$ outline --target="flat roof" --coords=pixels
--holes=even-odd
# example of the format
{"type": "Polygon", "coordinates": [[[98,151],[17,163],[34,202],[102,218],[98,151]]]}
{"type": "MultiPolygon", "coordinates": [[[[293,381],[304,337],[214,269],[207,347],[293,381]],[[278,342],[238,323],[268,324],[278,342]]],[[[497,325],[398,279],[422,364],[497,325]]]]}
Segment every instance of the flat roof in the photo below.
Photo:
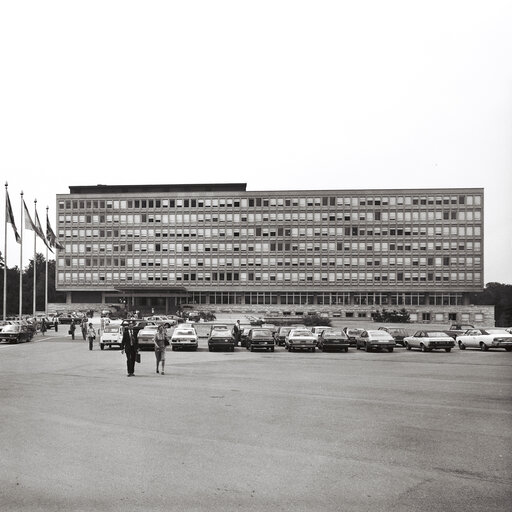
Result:
{"type": "Polygon", "coordinates": [[[124,193],[179,192],[205,192],[246,191],[247,183],[216,183],[214,184],[162,184],[150,185],[146,184],[132,185],[104,185],[104,184],[80,186],[69,186],[70,194],[101,194],[124,193]]]}
{"type": "MultiPolygon", "coordinates": [[[[349,194],[395,194],[414,193],[418,194],[461,193],[484,193],[484,188],[473,187],[423,188],[377,188],[355,189],[275,189],[247,191],[247,183],[211,183],[209,184],[140,184],[106,185],[102,184],[79,186],[69,186],[70,194],[120,194],[167,193],[171,192],[180,193],[196,193],[207,192],[211,193],[228,192],[244,192],[256,195],[276,196],[293,193],[297,194],[310,193],[330,194],[334,193],[349,194]]],[[[57,194],[57,196],[65,196],[68,194],[57,194]]]]}

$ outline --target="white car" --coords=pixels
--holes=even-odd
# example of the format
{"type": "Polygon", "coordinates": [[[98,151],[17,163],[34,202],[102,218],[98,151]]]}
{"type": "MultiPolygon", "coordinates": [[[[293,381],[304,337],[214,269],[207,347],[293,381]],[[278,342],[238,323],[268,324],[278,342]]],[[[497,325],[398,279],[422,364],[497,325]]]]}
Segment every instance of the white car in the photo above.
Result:
{"type": "Polygon", "coordinates": [[[316,348],[317,340],[316,336],[309,330],[304,328],[300,328],[298,329],[291,329],[287,336],[285,338],[285,348],[289,351],[300,349],[305,349],[310,350],[314,352],[316,348]]]}
{"type": "Polygon", "coordinates": [[[137,337],[139,348],[154,348],[154,338],[158,328],[158,325],[155,323],[147,323],[142,329],[138,331],[137,337]]]}
{"type": "Polygon", "coordinates": [[[501,328],[491,328],[487,329],[469,329],[463,334],[456,337],[456,341],[460,349],[463,350],[467,347],[478,348],[485,351],[491,348],[503,348],[507,351],[512,351],[512,334],[501,328]]]}
{"type": "Polygon", "coordinates": [[[198,346],[198,337],[195,328],[189,325],[179,326],[175,328],[171,338],[171,346],[173,351],[180,349],[189,348],[187,349],[197,350],[198,346]]]}
{"type": "Polygon", "coordinates": [[[447,352],[450,352],[455,345],[453,338],[449,335],[442,331],[419,330],[414,335],[405,337],[403,341],[407,350],[411,350],[413,348],[417,348],[424,352],[430,351],[434,349],[443,349],[447,352]]]}
{"type": "Polygon", "coordinates": [[[319,336],[326,330],[332,328],[328,326],[315,326],[310,328],[310,331],[314,334],[318,341],[319,336]]]}
{"type": "Polygon", "coordinates": [[[169,316],[165,315],[154,315],[144,318],[146,321],[153,322],[158,325],[163,324],[165,327],[167,329],[177,324],[177,321],[173,318],[169,316]]]}
{"type": "Polygon", "coordinates": [[[104,326],[100,339],[100,348],[102,351],[106,347],[119,346],[120,348],[123,334],[123,328],[120,323],[116,323],[110,322],[104,326]]]}

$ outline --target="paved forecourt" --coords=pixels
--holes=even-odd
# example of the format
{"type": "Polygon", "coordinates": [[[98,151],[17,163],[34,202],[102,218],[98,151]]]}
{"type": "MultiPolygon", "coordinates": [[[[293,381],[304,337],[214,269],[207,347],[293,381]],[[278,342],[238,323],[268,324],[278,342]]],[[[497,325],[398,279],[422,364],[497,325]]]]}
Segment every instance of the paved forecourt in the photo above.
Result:
{"type": "Polygon", "coordinates": [[[410,352],[400,348],[391,353],[366,353],[352,349],[347,353],[289,353],[278,347],[275,353],[252,353],[237,347],[234,353],[208,352],[205,339],[201,339],[199,352],[167,352],[166,376],[155,374],[155,359],[152,351],[142,352],[142,363],[136,366],[136,378],[126,379],[125,359],[119,350],[89,351],[84,340],[71,341],[64,325],[59,332],[36,336],[33,342],[20,345],[0,345],[0,454],[0,510],[155,510],[220,511],[238,510],[349,511],[386,510],[401,511],[508,511],[512,498],[512,354],[499,351],[410,352]]]}

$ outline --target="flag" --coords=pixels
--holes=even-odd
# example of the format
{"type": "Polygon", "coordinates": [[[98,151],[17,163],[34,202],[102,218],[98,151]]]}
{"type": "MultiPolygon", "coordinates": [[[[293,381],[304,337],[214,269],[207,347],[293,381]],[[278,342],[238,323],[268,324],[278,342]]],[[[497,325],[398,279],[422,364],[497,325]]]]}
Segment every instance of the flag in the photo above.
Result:
{"type": "Polygon", "coordinates": [[[25,228],[34,231],[45,243],[46,245],[46,240],[39,221],[36,210],[36,218],[38,222],[37,224],[33,222],[28,210],[28,209],[24,200],[23,201],[24,208],[25,224],[25,228]]]}
{"type": "Polygon", "coordinates": [[[35,210],[35,226],[37,230],[36,232],[38,235],[43,241],[48,249],[53,253],[53,252],[45,236],[44,235],[43,231],[38,215],[37,210],[35,210]]]}
{"type": "Polygon", "coordinates": [[[10,199],[7,190],[6,191],[6,222],[11,224],[13,228],[15,236],[16,242],[21,244],[21,238],[17,230],[15,223],[13,214],[10,199]]]}
{"type": "Polygon", "coordinates": [[[58,240],[55,234],[52,229],[49,220],[48,215],[47,213],[46,222],[46,237],[51,247],[55,247],[58,249],[64,249],[64,247],[58,240]]]}

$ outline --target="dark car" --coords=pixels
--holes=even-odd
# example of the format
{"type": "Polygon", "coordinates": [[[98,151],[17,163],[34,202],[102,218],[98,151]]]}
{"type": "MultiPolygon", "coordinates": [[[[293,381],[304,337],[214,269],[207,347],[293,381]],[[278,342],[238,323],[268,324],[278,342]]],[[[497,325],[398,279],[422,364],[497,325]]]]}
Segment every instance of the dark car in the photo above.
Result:
{"type": "Polygon", "coordinates": [[[14,324],[8,324],[3,326],[0,332],[0,339],[4,340],[10,343],[16,343],[27,342],[31,340],[32,336],[27,326],[23,324],[12,323],[14,324]]]}
{"type": "Polygon", "coordinates": [[[248,336],[252,328],[247,326],[241,326],[240,341],[240,346],[242,347],[246,347],[247,349],[247,342],[248,336]]]}
{"type": "Polygon", "coordinates": [[[350,343],[346,334],[342,330],[334,329],[328,329],[319,334],[317,345],[320,351],[335,350],[348,352],[348,350],[350,343]]]}
{"type": "Polygon", "coordinates": [[[377,329],[379,330],[383,330],[387,332],[392,335],[396,343],[402,345],[400,346],[405,346],[404,343],[404,338],[405,338],[410,335],[406,329],[398,327],[382,327],[382,326],[377,329]]]}
{"type": "Polygon", "coordinates": [[[254,328],[249,331],[247,338],[246,348],[252,352],[256,349],[265,349],[274,352],[274,347],[275,343],[273,333],[270,329],[262,328],[254,328]]]}
{"type": "Polygon", "coordinates": [[[208,348],[210,352],[218,348],[227,350],[233,352],[235,344],[234,338],[229,329],[226,330],[222,329],[212,329],[208,338],[208,348]]]}

